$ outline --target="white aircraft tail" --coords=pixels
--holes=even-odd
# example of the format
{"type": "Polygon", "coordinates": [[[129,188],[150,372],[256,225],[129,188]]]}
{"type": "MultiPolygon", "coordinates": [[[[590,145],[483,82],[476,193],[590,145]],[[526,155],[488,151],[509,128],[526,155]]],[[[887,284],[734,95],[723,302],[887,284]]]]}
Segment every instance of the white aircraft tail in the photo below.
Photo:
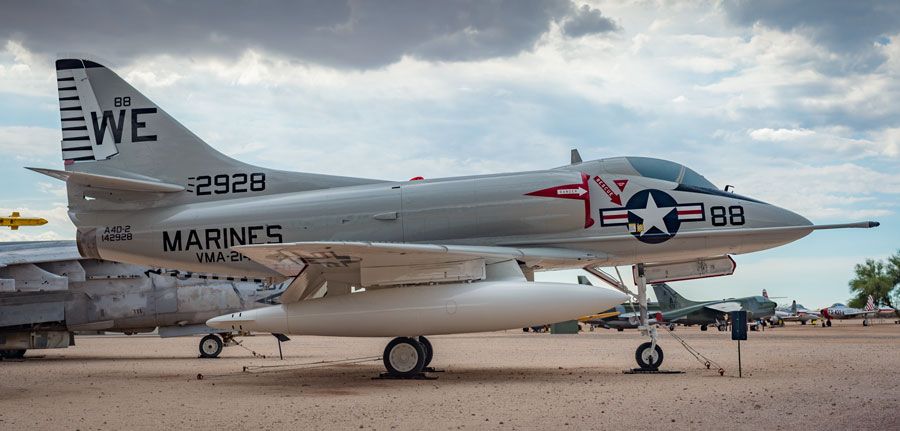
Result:
{"type": "Polygon", "coordinates": [[[319,189],[376,182],[364,179],[272,170],[249,165],[226,156],[211,147],[111,70],[92,60],[59,59],[56,63],[62,135],[62,156],[66,170],[34,169],[40,172],[68,182],[70,211],[135,209],[189,202],[209,201],[263,194],[319,189]]]}

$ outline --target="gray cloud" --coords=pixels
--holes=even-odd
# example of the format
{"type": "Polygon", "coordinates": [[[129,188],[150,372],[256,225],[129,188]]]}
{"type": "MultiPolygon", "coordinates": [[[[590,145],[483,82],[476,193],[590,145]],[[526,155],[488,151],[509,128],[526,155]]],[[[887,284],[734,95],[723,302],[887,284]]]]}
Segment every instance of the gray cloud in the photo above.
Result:
{"type": "Polygon", "coordinates": [[[148,2],[87,0],[78,2],[39,1],[7,3],[0,19],[0,36],[20,41],[28,48],[43,53],[88,52],[103,57],[127,59],[144,54],[203,55],[234,55],[250,47],[282,54],[298,60],[340,67],[369,68],[391,64],[406,55],[434,61],[462,61],[514,55],[532,48],[553,22],[565,22],[567,34],[576,36],[609,31],[612,22],[593,9],[579,9],[569,0],[556,0],[364,1],[354,0],[338,1],[316,0],[247,2],[235,1],[148,2]]]}
{"type": "Polygon", "coordinates": [[[603,16],[600,10],[594,9],[587,5],[584,5],[576,11],[571,18],[565,21],[562,26],[562,30],[565,35],[571,37],[580,37],[591,34],[613,32],[619,30],[619,27],[613,19],[603,16]]]}
{"type": "Polygon", "coordinates": [[[895,0],[874,0],[868,1],[834,0],[727,0],[722,4],[730,20],[740,25],[750,25],[757,23],[784,31],[798,30],[808,32],[818,41],[837,51],[846,52],[869,48],[883,36],[900,32],[900,3],[895,0]]]}

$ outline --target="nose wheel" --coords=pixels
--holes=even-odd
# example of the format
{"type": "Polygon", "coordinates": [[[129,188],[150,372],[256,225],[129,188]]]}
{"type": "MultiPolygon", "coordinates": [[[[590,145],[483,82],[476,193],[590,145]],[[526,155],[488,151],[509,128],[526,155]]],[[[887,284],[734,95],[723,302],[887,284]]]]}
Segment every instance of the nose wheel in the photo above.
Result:
{"type": "Polygon", "coordinates": [[[656,370],[663,361],[664,356],[661,347],[651,342],[645,342],[638,347],[635,353],[635,359],[641,369],[648,370],[656,370]]]}

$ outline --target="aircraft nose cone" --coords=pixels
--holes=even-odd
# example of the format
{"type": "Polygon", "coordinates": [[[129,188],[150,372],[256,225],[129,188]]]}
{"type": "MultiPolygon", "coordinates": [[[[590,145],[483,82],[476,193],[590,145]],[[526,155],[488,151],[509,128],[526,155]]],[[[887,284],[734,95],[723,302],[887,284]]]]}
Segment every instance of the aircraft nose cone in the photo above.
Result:
{"type": "Polygon", "coordinates": [[[789,210],[783,208],[779,208],[780,212],[780,219],[784,226],[812,226],[813,224],[811,221],[801,215],[789,210]]]}
{"type": "Polygon", "coordinates": [[[212,328],[221,329],[226,329],[231,330],[231,326],[233,321],[232,315],[225,315],[221,316],[218,316],[211,319],[207,320],[206,325],[212,328]]]}

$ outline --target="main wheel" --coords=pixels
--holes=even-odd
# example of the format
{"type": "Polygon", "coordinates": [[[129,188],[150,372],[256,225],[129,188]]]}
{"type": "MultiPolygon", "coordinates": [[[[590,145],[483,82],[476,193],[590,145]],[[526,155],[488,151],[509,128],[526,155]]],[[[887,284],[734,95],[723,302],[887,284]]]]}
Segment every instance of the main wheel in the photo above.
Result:
{"type": "Polygon", "coordinates": [[[827,326],[830,327],[832,326],[832,324],[831,320],[828,320],[827,322],[827,326]]]}
{"type": "Polygon", "coordinates": [[[869,326],[869,322],[868,319],[864,319],[863,322],[863,326],[869,326]]]}
{"type": "Polygon", "coordinates": [[[404,337],[399,337],[394,339],[386,346],[383,356],[383,362],[389,374],[399,377],[410,377],[421,373],[424,368],[426,356],[422,343],[412,338],[404,337]]]}
{"type": "Polygon", "coordinates": [[[660,346],[656,344],[655,349],[651,349],[652,342],[645,342],[638,347],[635,353],[635,359],[640,368],[645,369],[658,369],[664,358],[663,352],[660,346]]]}
{"type": "Polygon", "coordinates": [[[433,346],[427,338],[423,336],[419,336],[418,340],[422,345],[425,355],[425,359],[424,363],[423,368],[429,366],[433,358],[433,346]]]}
{"type": "Polygon", "coordinates": [[[700,328],[701,331],[706,331],[708,330],[708,326],[706,325],[701,325],[700,328]]]}
{"type": "Polygon", "coordinates": [[[224,345],[222,339],[218,336],[214,334],[209,334],[201,339],[199,346],[199,350],[201,358],[214,358],[218,357],[222,350],[224,345]]]}

